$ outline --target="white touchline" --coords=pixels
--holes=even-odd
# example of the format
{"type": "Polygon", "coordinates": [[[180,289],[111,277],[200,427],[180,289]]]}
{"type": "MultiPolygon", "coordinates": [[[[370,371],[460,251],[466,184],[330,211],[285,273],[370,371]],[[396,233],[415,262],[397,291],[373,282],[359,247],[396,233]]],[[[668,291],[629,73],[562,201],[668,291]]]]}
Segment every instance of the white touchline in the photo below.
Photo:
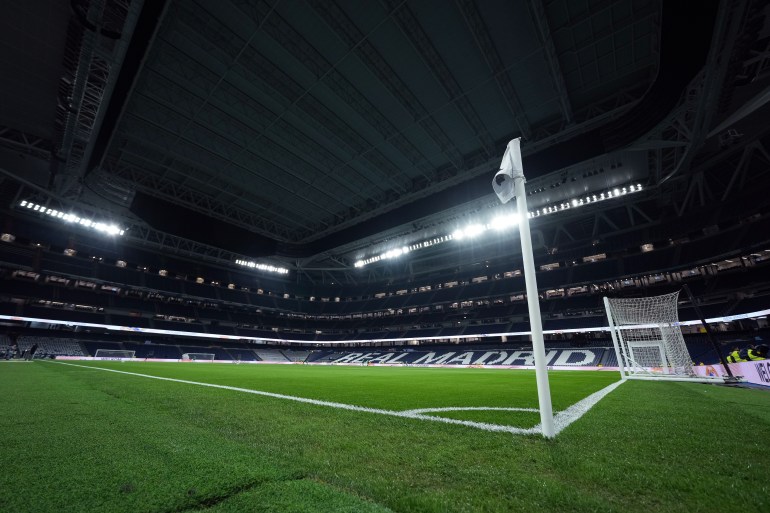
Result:
{"type": "MultiPolygon", "coordinates": [[[[541,429],[539,424],[531,428],[520,428],[511,426],[469,421],[436,416],[426,414],[447,411],[481,411],[485,410],[502,411],[516,411],[537,412],[537,409],[529,408],[477,407],[458,407],[428,408],[400,411],[380,409],[300,397],[251,389],[172,378],[91,366],[60,362],[52,362],[64,365],[166,381],[229,390],[327,407],[405,418],[454,424],[495,432],[506,432],[514,434],[539,434],[541,429]]],[[[554,420],[556,434],[581,417],[600,400],[623,382],[618,381],[574,404],[563,411],[556,414],[554,420]]]]}

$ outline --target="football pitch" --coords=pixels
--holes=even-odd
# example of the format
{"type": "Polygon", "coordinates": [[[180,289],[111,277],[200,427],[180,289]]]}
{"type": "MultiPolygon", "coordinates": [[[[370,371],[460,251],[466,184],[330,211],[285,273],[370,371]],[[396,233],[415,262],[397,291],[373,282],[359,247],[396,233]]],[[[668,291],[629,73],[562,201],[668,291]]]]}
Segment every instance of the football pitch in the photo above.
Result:
{"type": "Polygon", "coordinates": [[[690,383],[628,382],[614,388],[619,376],[614,372],[565,371],[549,373],[554,409],[558,415],[578,409],[584,416],[570,416],[555,441],[531,433],[539,422],[534,372],[509,370],[327,366],[88,362],[0,363],[0,467],[0,511],[326,511],[330,512],[403,511],[723,511],[769,511],[770,392],[690,383]],[[592,409],[577,407],[593,396],[592,409]]]}

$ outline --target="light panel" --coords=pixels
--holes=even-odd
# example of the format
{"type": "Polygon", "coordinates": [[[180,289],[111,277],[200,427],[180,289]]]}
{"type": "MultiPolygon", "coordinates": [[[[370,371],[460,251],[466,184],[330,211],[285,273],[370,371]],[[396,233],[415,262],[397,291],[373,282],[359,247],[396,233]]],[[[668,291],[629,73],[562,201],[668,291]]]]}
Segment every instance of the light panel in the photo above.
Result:
{"type": "Polygon", "coordinates": [[[239,259],[235,260],[235,262],[238,265],[254,269],[257,269],[261,271],[270,272],[278,274],[288,274],[289,270],[286,268],[274,266],[269,264],[259,263],[254,261],[250,261],[239,259]]]}
{"type": "Polygon", "coordinates": [[[125,234],[125,230],[114,224],[94,221],[90,219],[80,217],[70,213],[69,214],[46,207],[27,200],[21,200],[18,207],[29,209],[62,221],[68,223],[77,224],[83,227],[92,229],[101,233],[113,236],[125,234]]]}
{"type": "MultiPolygon", "coordinates": [[[[499,215],[486,224],[472,224],[458,228],[448,234],[403,247],[401,253],[396,250],[392,250],[364,259],[359,259],[354,263],[354,267],[359,268],[369,264],[400,256],[405,253],[425,248],[452,240],[459,241],[473,239],[490,230],[501,231],[517,228],[519,223],[518,214],[511,214],[499,215]]],[[[594,193],[564,201],[557,204],[547,205],[528,212],[528,218],[535,218],[552,214],[642,191],[642,184],[630,184],[628,185],[594,193]]]]}

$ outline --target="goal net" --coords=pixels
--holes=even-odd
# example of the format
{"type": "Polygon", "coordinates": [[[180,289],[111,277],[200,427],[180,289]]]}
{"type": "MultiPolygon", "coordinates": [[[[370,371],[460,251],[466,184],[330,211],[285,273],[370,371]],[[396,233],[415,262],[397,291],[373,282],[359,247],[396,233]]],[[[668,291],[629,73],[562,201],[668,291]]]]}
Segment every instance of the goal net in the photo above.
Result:
{"type": "Polygon", "coordinates": [[[679,291],[661,296],[641,298],[604,298],[604,302],[621,374],[625,378],[656,379],[678,379],[703,381],[703,377],[697,376],[693,370],[691,358],[686,346],[679,324],[677,307],[679,291]]]}
{"type": "Polygon", "coordinates": [[[182,361],[214,361],[215,355],[210,353],[186,353],[182,355],[182,361]]]}
{"type": "Polygon", "coordinates": [[[134,358],[136,352],[132,350],[121,350],[101,349],[97,349],[94,354],[94,358],[103,359],[127,359],[134,358]]]}

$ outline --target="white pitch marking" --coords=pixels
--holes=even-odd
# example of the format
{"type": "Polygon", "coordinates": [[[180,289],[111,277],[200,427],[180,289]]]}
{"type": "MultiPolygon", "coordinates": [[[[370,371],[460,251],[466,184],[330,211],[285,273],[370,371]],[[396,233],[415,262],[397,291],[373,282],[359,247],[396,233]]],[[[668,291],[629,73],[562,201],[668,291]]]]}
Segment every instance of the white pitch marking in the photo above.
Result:
{"type": "MultiPolygon", "coordinates": [[[[542,431],[539,424],[531,428],[524,428],[426,415],[424,413],[461,410],[493,410],[538,412],[540,410],[529,408],[470,407],[428,408],[399,411],[380,409],[300,397],[251,389],[179,379],[70,363],[58,362],[52,362],[58,364],[135,376],[159,380],[228,390],[316,405],[352,411],[356,411],[398,417],[460,425],[495,432],[506,432],[514,434],[538,434],[542,431]]],[[[573,422],[577,420],[602,398],[617,387],[622,381],[612,384],[580,401],[555,416],[555,433],[557,434],[573,422]]]]}
{"type": "Polygon", "coordinates": [[[458,411],[512,411],[537,412],[540,410],[532,408],[506,407],[438,407],[436,408],[428,408],[416,409],[405,411],[405,413],[414,413],[418,414],[439,412],[458,411]]]}
{"type": "Polygon", "coordinates": [[[586,413],[597,403],[603,398],[623,383],[622,380],[611,384],[603,389],[596,392],[581,400],[555,415],[554,420],[555,433],[557,434],[574,422],[580,418],[586,413]]]}

